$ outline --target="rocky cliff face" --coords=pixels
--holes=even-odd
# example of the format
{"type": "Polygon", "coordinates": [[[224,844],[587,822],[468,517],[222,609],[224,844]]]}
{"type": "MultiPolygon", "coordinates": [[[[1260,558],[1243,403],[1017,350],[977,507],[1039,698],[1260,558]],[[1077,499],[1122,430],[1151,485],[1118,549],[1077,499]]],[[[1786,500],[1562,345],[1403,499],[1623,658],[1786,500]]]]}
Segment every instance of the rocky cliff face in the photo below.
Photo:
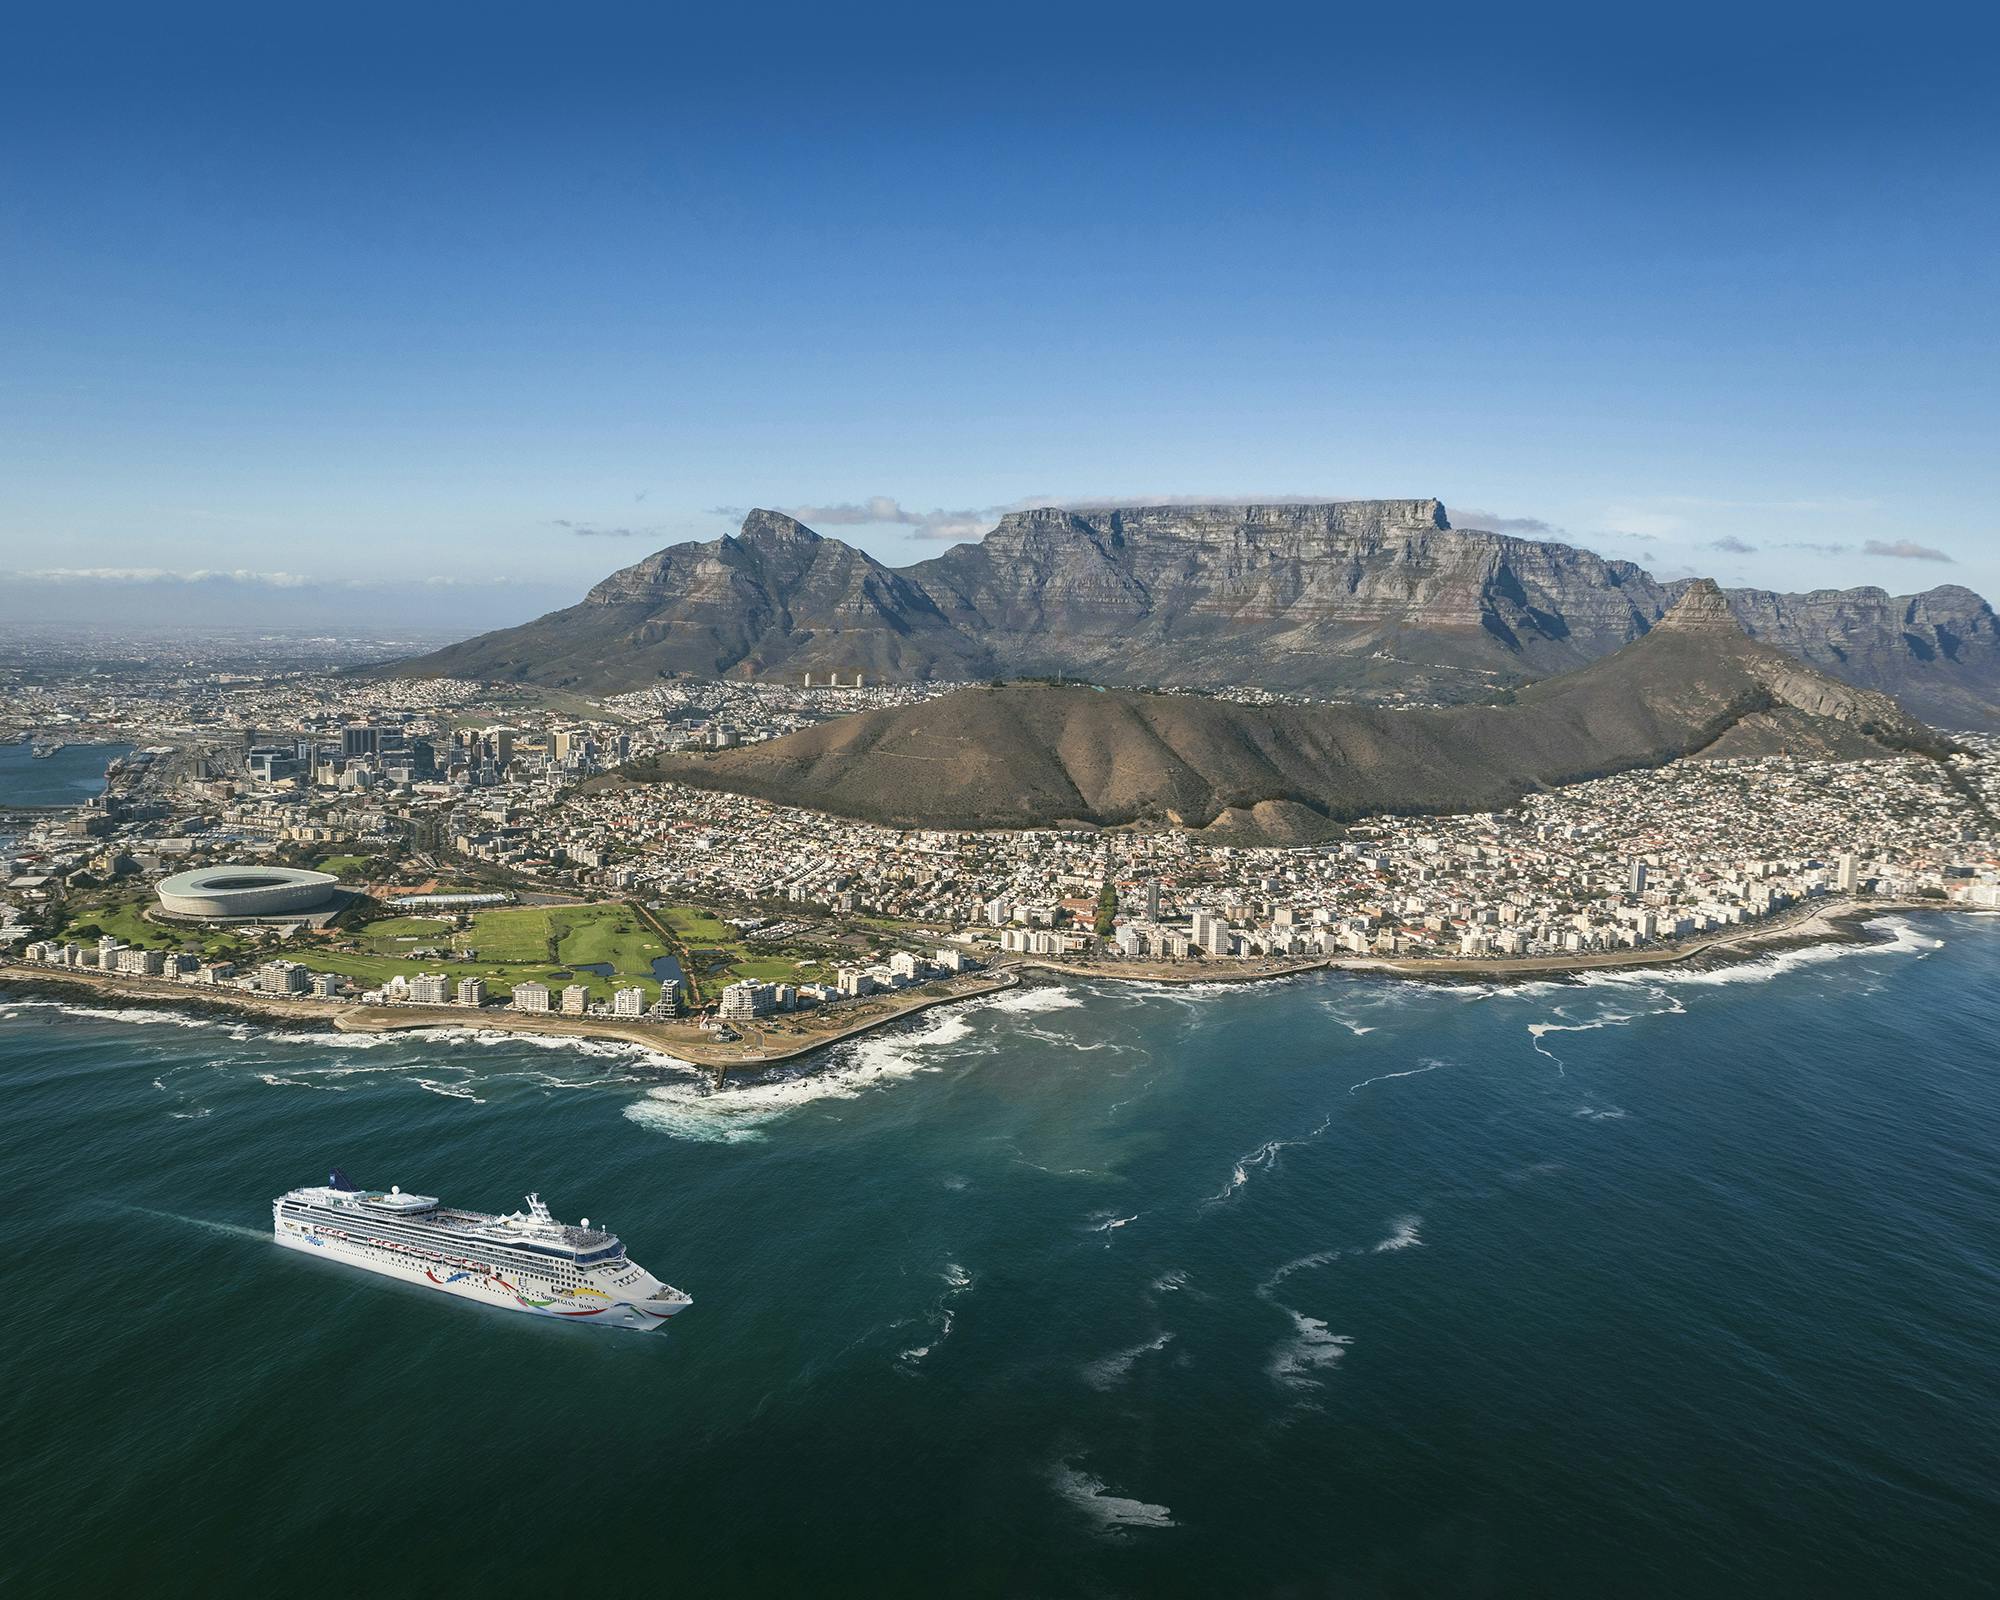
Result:
{"type": "MultiPolygon", "coordinates": [[[[405,673],[529,680],[602,692],[631,688],[675,674],[765,676],[837,669],[900,679],[1065,673],[1115,684],[1236,685],[1377,698],[1471,699],[1597,660],[1649,632],[1690,586],[1567,546],[1455,528],[1436,499],[1313,504],[1027,511],[1006,517],[985,540],[896,571],[777,512],[753,511],[736,536],[663,550],[603,580],[581,604],[404,665],[405,673]]],[[[2000,705],[2000,629],[1990,605],[1966,589],[1946,587],[1902,598],[1871,588],[1792,595],[1750,590],[1726,592],[1727,608],[1750,635],[1849,682],[1895,694],[1921,715],[1948,725],[1990,726],[2000,705]]]]}
{"type": "Polygon", "coordinates": [[[1638,569],[1568,547],[1452,529],[1439,501],[1417,500],[1281,506],[1156,507],[1086,513],[1046,510],[1010,515],[979,545],[962,546],[909,570],[955,624],[990,640],[999,654],[1029,670],[1086,672],[1119,681],[1217,685],[1250,681],[1291,688],[1409,676],[1368,663],[1537,674],[1592,659],[1642,633],[1670,597],[1638,569]],[[1414,629],[1434,636],[1415,656],[1398,647],[1414,629]]]}

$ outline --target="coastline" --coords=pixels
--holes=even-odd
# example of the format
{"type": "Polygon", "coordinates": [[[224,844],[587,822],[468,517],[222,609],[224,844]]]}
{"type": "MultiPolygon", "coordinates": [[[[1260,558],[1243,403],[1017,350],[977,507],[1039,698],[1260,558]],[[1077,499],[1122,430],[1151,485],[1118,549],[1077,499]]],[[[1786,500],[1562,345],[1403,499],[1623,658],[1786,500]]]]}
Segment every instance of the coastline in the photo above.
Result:
{"type": "Polygon", "coordinates": [[[1893,912],[1953,910],[1949,903],[1844,898],[1799,907],[1785,915],[1704,935],[1675,946],[1556,956],[1511,958],[1387,958],[1351,956],[1266,960],[1224,968],[1204,962],[1091,963],[1034,957],[999,962],[980,972],[923,986],[902,998],[881,996],[833,1011],[740,1024],[738,1041],[719,1041],[696,1025],[454,1007],[331,1005],[325,1002],[235,991],[194,990],[177,982],[0,961],[0,987],[75,999],[77,990],[110,1007],[144,1009],[166,1005],[296,1030],[331,1027],[337,1031],[369,1034],[444,1028],[575,1038],[634,1045],[714,1073],[719,1086],[731,1070],[750,1070],[789,1062],[937,1008],[1013,988],[1030,972],[1061,978],[1131,983],[1252,984],[1329,971],[1437,982],[1548,980],[1604,968],[1638,969],[1676,965],[1704,958],[1720,962],[1751,960],[1784,948],[1860,941],[1867,921],[1893,912]],[[814,1027],[823,1018],[837,1025],[814,1027]]]}
{"type": "Polygon", "coordinates": [[[1448,982],[1468,980],[1541,980],[1608,968],[1668,967],[1704,957],[1721,961],[1754,959],[1775,949],[1808,944],[1857,942],[1860,925],[1877,916],[1900,911],[1952,911],[1950,902],[1839,897],[1813,901],[1775,916],[1696,936],[1672,945],[1530,957],[1386,957],[1351,955],[1265,960],[1253,963],[1189,962],[1088,962],[1029,957],[1011,962],[1015,970],[1039,970],[1071,978],[1171,984],[1214,984],[1271,981],[1317,971],[1383,974],[1413,979],[1448,982]]]}
{"type": "Polygon", "coordinates": [[[1015,987],[1020,977],[1008,969],[991,969],[909,991],[906,996],[866,1000],[846,1014],[826,1013],[838,1025],[814,1028],[810,1023],[822,1014],[741,1024],[739,1041],[719,1041],[693,1024],[661,1024],[621,1019],[522,1013],[496,1007],[473,1012],[459,1007],[343,1005],[242,992],[197,992],[172,981],[0,962],[0,987],[79,1001],[78,990],[113,1008],[142,1009],[170,1006],[240,1019],[248,1017],[289,1031],[322,1028],[365,1034],[445,1028],[564,1037],[635,1045],[715,1073],[719,1084],[731,1069],[754,1069],[786,1062],[939,1007],[1015,987]]]}

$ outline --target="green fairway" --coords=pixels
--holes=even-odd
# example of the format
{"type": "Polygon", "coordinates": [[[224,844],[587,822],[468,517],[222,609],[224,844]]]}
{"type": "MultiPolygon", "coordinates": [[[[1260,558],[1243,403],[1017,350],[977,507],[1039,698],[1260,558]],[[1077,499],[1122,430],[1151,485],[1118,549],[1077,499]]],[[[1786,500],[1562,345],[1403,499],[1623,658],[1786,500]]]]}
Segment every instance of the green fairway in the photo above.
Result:
{"type": "Polygon", "coordinates": [[[628,905],[614,904],[496,908],[473,913],[466,926],[427,917],[393,917],[370,923],[344,942],[360,944],[360,950],[335,950],[308,942],[295,956],[316,969],[341,972],[373,987],[400,973],[409,978],[421,971],[443,971],[452,982],[474,974],[486,979],[489,995],[506,998],[516,983],[537,979],[557,991],[570,982],[582,984],[594,999],[608,1000],[615,988],[636,986],[645,991],[649,1006],[659,993],[650,972],[652,959],[667,952],[664,943],[644,929],[628,905]],[[471,960],[419,958],[409,953],[411,946],[448,952],[472,950],[471,960]],[[611,977],[579,969],[600,963],[613,969],[611,977]]]}
{"type": "MultiPolygon", "coordinates": [[[[608,1000],[615,988],[638,986],[651,1004],[660,990],[650,965],[670,949],[626,903],[505,907],[476,911],[463,920],[419,915],[382,917],[357,928],[310,934],[279,946],[250,928],[227,931],[144,921],[140,913],[152,903],[150,896],[75,909],[66,938],[89,926],[131,945],[173,950],[192,949],[207,957],[246,963],[278,956],[302,962],[311,970],[337,972],[373,989],[395,977],[442,971],[454,987],[463,976],[483,976],[490,997],[506,999],[519,981],[540,980],[557,991],[570,982],[583,984],[594,1000],[608,1000]],[[452,958],[462,949],[474,952],[470,961],[452,958]],[[608,965],[611,976],[581,969],[608,965]]],[[[706,908],[676,904],[658,914],[681,943],[683,964],[709,1001],[729,982],[748,979],[801,983],[833,980],[833,963],[812,947],[748,943],[717,914],[706,908]]]]}
{"type": "Polygon", "coordinates": [[[701,981],[705,997],[713,998],[725,984],[743,979],[803,983],[833,980],[834,967],[815,950],[766,943],[752,944],[713,911],[689,905],[674,904],[659,913],[685,945],[687,966],[701,981]]]}

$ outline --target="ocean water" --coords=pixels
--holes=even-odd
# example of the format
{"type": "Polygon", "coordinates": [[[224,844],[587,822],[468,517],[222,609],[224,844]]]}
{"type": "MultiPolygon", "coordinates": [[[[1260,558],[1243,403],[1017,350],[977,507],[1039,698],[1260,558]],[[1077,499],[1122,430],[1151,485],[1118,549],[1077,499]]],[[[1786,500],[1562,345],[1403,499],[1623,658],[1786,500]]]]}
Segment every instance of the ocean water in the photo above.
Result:
{"type": "Polygon", "coordinates": [[[0,743],[0,806],[46,808],[73,806],[103,791],[108,762],[131,752],[128,745],[70,745],[45,758],[35,758],[31,746],[11,740],[0,743]]]}
{"type": "Polygon", "coordinates": [[[724,1090],[637,1051],[466,1035],[355,1039],[0,998],[0,1195],[12,1238],[0,1261],[11,1325],[0,1354],[1,1587],[19,1594],[349,1595],[363,1593],[1664,1595],[1990,1594],[2000,1541],[2000,918],[1886,918],[1870,947],[1810,950],[1734,967],[1499,989],[1326,976],[1216,990],[1070,984],[975,1000],[841,1050],[824,1068],[724,1090]],[[270,1197],[331,1166],[495,1210],[537,1187],[562,1215],[609,1221],[640,1260],[696,1297],[663,1336],[581,1329],[483,1310],[278,1250],[268,1242],[270,1197]]]}

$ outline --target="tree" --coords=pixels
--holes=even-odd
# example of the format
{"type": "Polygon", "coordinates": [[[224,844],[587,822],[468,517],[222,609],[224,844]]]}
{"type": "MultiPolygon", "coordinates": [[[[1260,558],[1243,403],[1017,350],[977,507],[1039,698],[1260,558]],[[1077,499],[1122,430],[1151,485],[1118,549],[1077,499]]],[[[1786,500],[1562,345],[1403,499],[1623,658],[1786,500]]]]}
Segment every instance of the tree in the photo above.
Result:
{"type": "Polygon", "coordinates": [[[1097,900],[1093,929],[1098,937],[1108,937],[1113,930],[1118,903],[1117,891],[1114,885],[1108,878],[1101,887],[1097,900]]]}

